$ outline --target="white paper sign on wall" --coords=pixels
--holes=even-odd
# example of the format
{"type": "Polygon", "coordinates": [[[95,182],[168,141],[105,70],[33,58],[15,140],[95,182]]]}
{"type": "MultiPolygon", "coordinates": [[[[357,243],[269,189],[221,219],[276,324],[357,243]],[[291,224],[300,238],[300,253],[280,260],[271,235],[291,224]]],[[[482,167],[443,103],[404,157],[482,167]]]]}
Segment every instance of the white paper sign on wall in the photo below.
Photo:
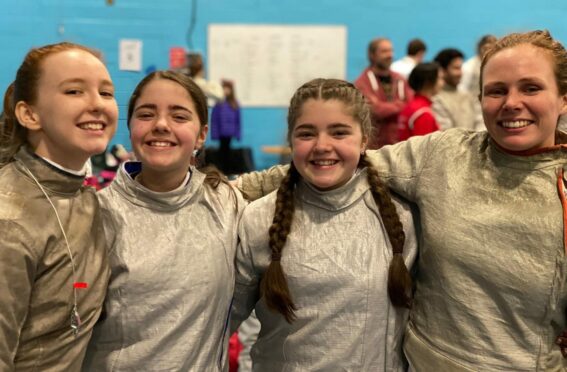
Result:
{"type": "Polygon", "coordinates": [[[347,30],[345,26],[307,25],[255,25],[233,24],[211,24],[208,29],[207,72],[210,80],[228,79],[234,81],[237,96],[242,106],[269,107],[287,107],[294,91],[302,84],[311,79],[320,77],[345,79],[346,73],[347,30]]]}
{"type": "Polygon", "coordinates": [[[119,69],[129,71],[141,71],[142,67],[142,41],[133,39],[121,39],[119,42],[119,69]]]}

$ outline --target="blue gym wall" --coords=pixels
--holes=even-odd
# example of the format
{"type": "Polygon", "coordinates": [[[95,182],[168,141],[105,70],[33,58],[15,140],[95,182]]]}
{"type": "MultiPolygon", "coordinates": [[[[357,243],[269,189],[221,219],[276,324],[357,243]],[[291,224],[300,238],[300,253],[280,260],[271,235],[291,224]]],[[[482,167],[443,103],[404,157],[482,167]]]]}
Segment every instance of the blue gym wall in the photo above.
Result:
{"type": "MultiPolygon", "coordinates": [[[[4,90],[11,81],[27,49],[37,45],[68,40],[94,47],[102,51],[116,86],[120,113],[119,129],[113,142],[128,145],[128,134],[125,121],[127,100],[136,83],[152,68],[163,69],[168,67],[170,46],[183,46],[202,53],[206,58],[207,28],[208,23],[317,24],[339,24],[348,26],[347,78],[353,80],[367,64],[366,47],[369,40],[378,36],[387,36],[394,42],[396,58],[404,56],[406,42],[413,37],[421,37],[428,45],[427,59],[431,59],[439,49],[450,46],[460,48],[468,57],[472,55],[477,38],[484,33],[493,33],[499,36],[512,31],[546,28],[558,39],[567,43],[567,0],[478,0],[474,1],[434,0],[318,0],[125,0],[114,0],[111,6],[105,0],[0,0],[0,46],[2,53],[0,60],[0,89],[4,90]],[[143,66],[141,73],[118,70],[118,39],[139,39],[143,41],[143,66]],[[195,19],[193,33],[188,34],[191,17],[195,19]]],[[[285,137],[285,110],[281,108],[245,108],[243,112],[243,139],[236,146],[252,147],[256,168],[265,168],[278,162],[278,156],[261,153],[261,146],[282,144],[285,137]]]]}

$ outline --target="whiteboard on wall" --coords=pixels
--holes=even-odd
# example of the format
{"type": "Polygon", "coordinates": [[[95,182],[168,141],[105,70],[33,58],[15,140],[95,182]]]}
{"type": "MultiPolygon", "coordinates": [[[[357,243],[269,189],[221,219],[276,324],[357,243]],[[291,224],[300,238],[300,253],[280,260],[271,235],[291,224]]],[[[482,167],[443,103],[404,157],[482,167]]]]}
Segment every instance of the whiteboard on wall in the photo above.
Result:
{"type": "Polygon", "coordinates": [[[291,97],[296,89],[305,82],[311,79],[320,77],[346,79],[346,54],[347,32],[345,26],[305,26],[271,25],[215,24],[210,24],[208,30],[208,75],[210,80],[228,79],[234,81],[237,98],[242,106],[268,107],[273,106],[288,106],[291,97]]]}

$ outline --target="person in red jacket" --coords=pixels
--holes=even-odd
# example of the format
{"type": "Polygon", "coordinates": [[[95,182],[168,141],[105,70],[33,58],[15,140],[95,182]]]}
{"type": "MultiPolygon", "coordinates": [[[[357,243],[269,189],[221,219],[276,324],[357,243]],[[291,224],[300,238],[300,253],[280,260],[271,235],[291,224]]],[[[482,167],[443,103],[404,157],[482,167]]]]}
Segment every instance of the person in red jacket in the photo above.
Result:
{"type": "Polygon", "coordinates": [[[368,149],[376,149],[388,144],[398,143],[397,130],[398,114],[412,97],[413,93],[405,79],[399,74],[390,70],[393,58],[393,49],[392,42],[385,38],[378,38],[371,41],[368,46],[368,57],[370,64],[356,80],[354,84],[363,94],[369,103],[372,114],[373,133],[368,144],[368,149]]]}
{"type": "Polygon", "coordinates": [[[398,138],[400,142],[413,136],[429,134],[440,129],[440,128],[431,109],[432,101],[432,97],[439,92],[443,85],[443,73],[439,65],[435,62],[429,63],[420,63],[411,71],[408,81],[409,85],[415,92],[415,96],[402,110],[399,116],[398,127],[398,138]]]}

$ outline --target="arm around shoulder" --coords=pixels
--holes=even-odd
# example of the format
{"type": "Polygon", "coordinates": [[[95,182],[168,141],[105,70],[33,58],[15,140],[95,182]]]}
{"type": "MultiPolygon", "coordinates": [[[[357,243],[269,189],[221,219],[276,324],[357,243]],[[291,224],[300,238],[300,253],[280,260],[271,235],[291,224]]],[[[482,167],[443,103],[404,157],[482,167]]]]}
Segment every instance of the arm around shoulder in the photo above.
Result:
{"type": "MultiPolygon", "coordinates": [[[[238,228],[239,242],[236,253],[235,262],[235,288],[233,298],[231,314],[230,331],[232,333],[239,327],[241,322],[248,318],[260,297],[259,285],[262,275],[257,268],[256,256],[253,251],[258,243],[256,237],[258,230],[256,215],[256,202],[245,207],[240,220],[238,228]]],[[[267,236],[267,229],[264,234],[267,236]]]]}
{"type": "Polygon", "coordinates": [[[381,178],[389,188],[403,197],[410,201],[415,201],[417,188],[418,188],[423,169],[436,160],[432,155],[438,143],[442,141],[446,133],[437,131],[431,134],[423,136],[416,136],[409,139],[393,145],[385,146],[378,150],[367,150],[366,154],[371,163],[377,170],[381,178]]]}
{"type": "Polygon", "coordinates": [[[235,330],[250,314],[261,297],[260,290],[260,283],[267,268],[271,261],[271,251],[269,247],[269,237],[268,232],[273,220],[274,208],[276,197],[276,192],[271,194],[246,206],[239,224],[238,232],[240,241],[237,250],[235,262],[235,289],[232,308],[231,331],[235,330]]]}
{"type": "Polygon", "coordinates": [[[244,197],[249,200],[255,200],[277,189],[285,176],[289,168],[289,165],[276,165],[266,170],[248,173],[241,175],[238,179],[236,183],[237,188],[241,191],[244,197]]]}

